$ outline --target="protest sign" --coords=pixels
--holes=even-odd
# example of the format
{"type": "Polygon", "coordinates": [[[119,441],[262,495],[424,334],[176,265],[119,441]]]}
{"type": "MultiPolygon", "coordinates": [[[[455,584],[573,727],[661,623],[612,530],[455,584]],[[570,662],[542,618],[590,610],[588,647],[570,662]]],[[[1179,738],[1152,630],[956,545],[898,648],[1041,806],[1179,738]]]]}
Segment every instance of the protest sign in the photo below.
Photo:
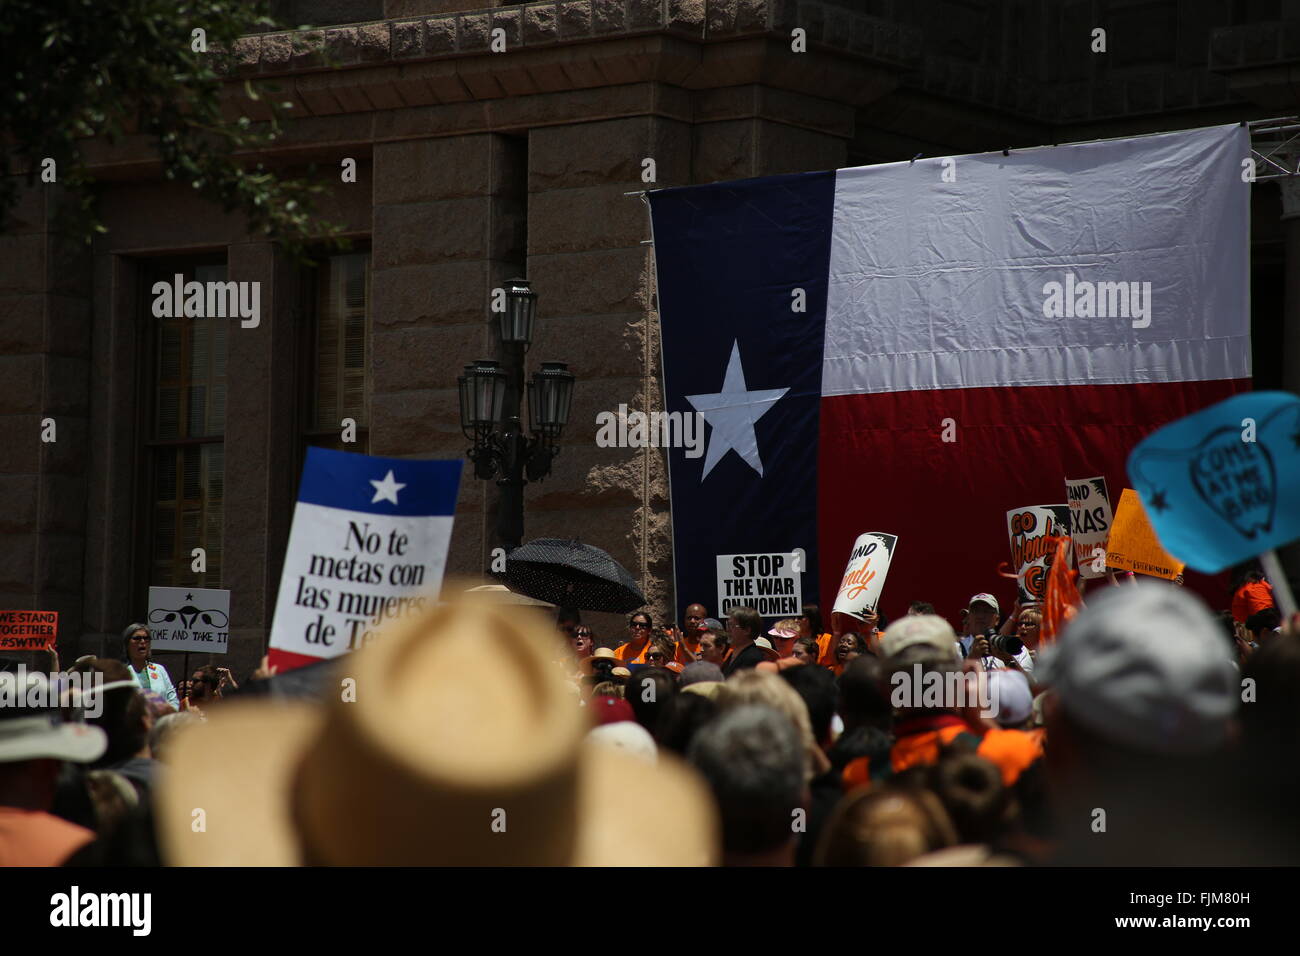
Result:
{"type": "Polygon", "coordinates": [[[1182,573],[1184,564],[1171,556],[1162,546],[1150,522],[1136,491],[1126,488],[1122,492],[1109,535],[1106,565],[1112,568],[1131,571],[1172,580],[1182,573]]]}
{"type": "Polygon", "coordinates": [[[855,541],[833,605],[832,613],[847,613],[859,618],[866,612],[876,610],[897,543],[897,536],[885,533],[862,533],[855,541]]]}
{"type": "Polygon", "coordinates": [[[798,617],[802,612],[801,572],[792,552],[770,554],[717,555],[717,589],[719,613],[724,619],[734,607],[751,606],[763,617],[798,617]]]}
{"type": "Polygon", "coordinates": [[[1300,397],[1284,392],[1259,392],[1237,395],[1158,429],[1137,445],[1129,456],[1128,471],[1164,548],[1197,571],[1213,574],[1300,538],[1300,397]]]}
{"type": "Polygon", "coordinates": [[[1104,567],[1098,567],[1097,557],[1104,557],[1113,515],[1104,476],[1083,479],[1066,479],[1067,500],[1070,510],[1070,530],[1073,543],[1074,562],[1084,579],[1104,577],[1104,567]]]}
{"type": "Polygon", "coordinates": [[[148,625],[153,650],[223,653],[228,651],[230,591],[221,589],[150,587],[148,625]]]}
{"type": "Polygon", "coordinates": [[[312,447],[308,449],[283,570],[270,641],[270,662],[282,670],[347,653],[373,638],[382,624],[407,612],[422,609],[437,600],[446,563],[462,463],[364,456],[312,447]]]}
{"type": "Polygon", "coordinates": [[[9,610],[0,612],[0,650],[38,650],[56,647],[58,612],[33,610],[9,610]]]}
{"type": "Polygon", "coordinates": [[[1070,513],[1068,504],[1052,504],[1021,507],[1007,512],[1009,535],[1012,556],[1011,567],[1017,576],[1020,604],[1042,603],[1046,593],[1048,558],[1055,550],[1054,537],[1069,535],[1070,513]]]}

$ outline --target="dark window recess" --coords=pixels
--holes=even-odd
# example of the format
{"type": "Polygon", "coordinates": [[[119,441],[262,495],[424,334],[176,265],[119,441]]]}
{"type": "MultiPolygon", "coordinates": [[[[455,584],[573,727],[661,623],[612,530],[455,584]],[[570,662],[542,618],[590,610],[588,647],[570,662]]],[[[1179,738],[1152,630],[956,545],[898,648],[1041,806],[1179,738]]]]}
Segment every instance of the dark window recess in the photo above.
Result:
{"type": "Polygon", "coordinates": [[[311,351],[311,393],[306,437],[307,444],[358,453],[368,453],[371,382],[368,357],[370,330],[370,252],[354,252],[328,257],[319,264],[315,282],[314,339],[311,351]],[[343,436],[345,418],[355,422],[355,442],[344,442],[343,436]]]}
{"type": "MultiPolygon", "coordinates": [[[[150,532],[149,584],[159,586],[220,587],[223,551],[224,486],[224,437],[227,379],[227,338],[231,319],[152,316],[152,295],[145,297],[145,307],[151,327],[153,370],[146,452],[149,472],[150,532]],[[205,549],[205,571],[192,571],[194,548],[205,549]]],[[[161,265],[148,281],[169,281],[179,271],[186,281],[226,281],[226,265],[161,265]]]]}

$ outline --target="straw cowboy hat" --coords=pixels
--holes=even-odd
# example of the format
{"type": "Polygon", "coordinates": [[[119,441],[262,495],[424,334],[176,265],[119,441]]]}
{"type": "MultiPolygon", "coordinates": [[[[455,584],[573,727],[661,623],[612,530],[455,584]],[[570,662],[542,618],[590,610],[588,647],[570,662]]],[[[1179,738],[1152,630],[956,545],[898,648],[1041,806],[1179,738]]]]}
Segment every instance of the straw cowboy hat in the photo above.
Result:
{"type": "Polygon", "coordinates": [[[707,785],[688,766],[664,754],[655,766],[583,740],[592,723],[587,709],[579,707],[552,664],[557,636],[547,624],[515,609],[463,598],[392,623],[380,637],[333,666],[340,691],[327,693],[322,701],[230,701],[203,723],[178,730],[170,745],[168,774],[157,785],[158,830],[165,862],[180,865],[710,865],[717,862],[720,836],[716,808],[707,785]],[[649,805],[690,807],[668,841],[653,828],[628,827],[627,807],[649,805]]]}
{"type": "Polygon", "coordinates": [[[605,660],[613,662],[616,666],[621,662],[613,650],[606,647],[597,647],[591,655],[583,658],[578,662],[580,671],[585,674],[589,675],[593,673],[595,662],[605,660]]]}

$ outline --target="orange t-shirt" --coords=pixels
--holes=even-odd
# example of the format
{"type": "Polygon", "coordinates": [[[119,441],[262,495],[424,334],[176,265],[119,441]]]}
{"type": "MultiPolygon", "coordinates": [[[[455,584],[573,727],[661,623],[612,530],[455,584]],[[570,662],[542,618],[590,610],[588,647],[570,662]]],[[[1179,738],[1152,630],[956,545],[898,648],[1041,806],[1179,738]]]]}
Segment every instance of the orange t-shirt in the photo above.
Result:
{"type": "Polygon", "coordinates": [[[699,644],[698,640],[692,647],[684,638],[676,644],[675,662],[684,665],[696,662],[696,654],[699,649],[699,644]]]}
{"type": "MultiPolygon", "coordinates": [[[[951,714],[911,721],[913,728],[909,733],[906,722],[899,727],[901,731],[890,753],[890,765],[887,775],[897,774],[917,764],[932,764],[937,762],[941,749],[963,733],[972,734],[970,727],[958,717],[951,714]]],[[[1043,754],[1042,735],[1000,728],[985,730],[975,751],[999,768],[1005,786],[1013,786],[1019,775],[1043,754]]],[[[858,757],[846,765],[842,774],[842,786],[847,791],[872,785],[869,757],[858,757]]]]}
{"type": "Polygon", "coordinates": [[[824,633],[816,638],[820,653],[818,663],[824,667],[835,668],[838,663],[835,653],[835,642],[832,634],[828,633],[824,633]]]}
{"type": "Polygon", "coordinates": [[[645,654],[651,644],[649,637],[640,642],[628,642],[615,649],[615,654],[618,659],[626,663],[635,663],[640,664],[645,663],[645,654]]]}
{"type": "Polygon", "coordinates": [[[1232,600],[1231,609],[1234,621],[1244,622],[1248,618],[1259,611],[1274,605],[1273,592],[1271,584],[1265,580],[1260,582],[1249,582],[1239,588],[1232,600]]]}
{"type": "Polygon", "coordinates": [[[61,866],[72,854],[96,838],[94,832],[45,812],[0,806],[0,867],[22,866],[37,867],[61,866]]]}

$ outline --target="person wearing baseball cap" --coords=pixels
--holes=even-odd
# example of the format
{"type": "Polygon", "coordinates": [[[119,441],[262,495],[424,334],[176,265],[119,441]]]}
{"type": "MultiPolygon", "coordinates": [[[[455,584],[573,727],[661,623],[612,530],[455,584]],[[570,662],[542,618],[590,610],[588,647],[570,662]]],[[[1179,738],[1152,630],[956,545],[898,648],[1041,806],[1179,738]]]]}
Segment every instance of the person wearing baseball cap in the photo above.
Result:
{"type": "MultiPolygon", "coordinates": [[[[972,684],[961,684],[960,673],[979,666],[961,659],[955,633],[949,623],[938,615],[907,615],[887,628],[880,643],[896,718],[893,730],[895,739],[886,761],[861,756],[846,764],[841,780],[846,791],[872,786],[915,765],[933,765],[948,746],[967,746],[999,768],[1004,786],[1010,787],[1039,762],[1044,752],[1041,738],[1018,730],[1000,728],[985,715],[978,702],[964,693],[972,684]],[[963,690],[963,700],[951,699],[946,689],[935,702],[922,690],[930,685],[963,690]]],[[[994,712],[999,711],[997,697],[992,697],[994,712]]]]}
{"type": "Polygon", "coordinates": [[[94,832],[50,814],[62,765],[65,761],[88,764],[102,757],[109,743],[103,730],[86,724],[61,722],[57,707],[26,707],[31,699],[50,701],[49,680],[42,674],[29,674],[21,682],[17,674],[0,672],[0,682],[10,685],[0,696],[0,797],[0,866],[58,866],[95,838],[94,832]]]}
{"type": "Polygon", "coordinates": [[[799,638],[800,632],[797,619],[788,618],[777,622],[767,633],[769,641],[778,653],[779,658],[790,657],[795,640],[799,638]]]}
{"type": "Polygon", "coordinates": [[[1009,668],[1022,670],[1027,676],[1032,676],[1035,666],[1029,651],[1022,643],[1018,652],[1011,654],[1003,652],[993,645],[992,639],[996,634],[1001,610],[995,595],[985,592],[974,594],[967,603],[966,614],[959,642],[963,656],[981,659],[986,670],[1009,668]]]}
{"type": "Polygon", "coordinates": [[[1083,864],[1204,865],[1248,862],[1238,833],[1224,760],[1240,689],[1219,625],[1194,595],[1162,584],[1140,582],[1134,586],[1106,589],[1071,622],[1055,645],[1042,651],[1040,677],[1053,688],[1044,708],[1048,740],[1048,777],[1060,811],[1057,823],[1062,839],[1058,862],[1083,864]],[[1097,829],[1098,810],[1104,811],[1104,831],[1097,829]]]}

